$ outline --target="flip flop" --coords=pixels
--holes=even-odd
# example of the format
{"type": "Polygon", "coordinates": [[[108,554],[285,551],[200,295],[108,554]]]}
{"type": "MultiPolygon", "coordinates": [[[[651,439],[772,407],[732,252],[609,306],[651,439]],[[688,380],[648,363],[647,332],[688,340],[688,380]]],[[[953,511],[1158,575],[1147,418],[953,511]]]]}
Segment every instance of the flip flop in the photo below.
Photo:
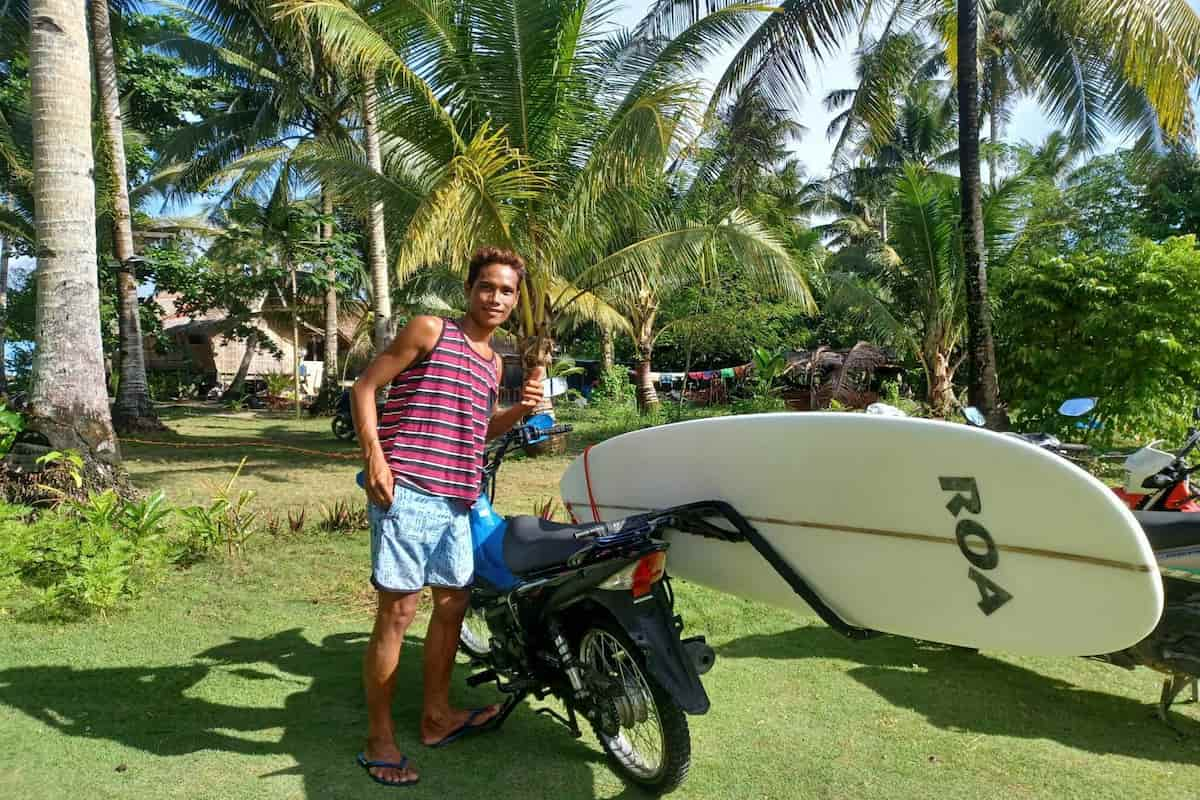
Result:
{"type": "Polygon", "coordinates": [[[438,741],[427,746],[433,748],[443,747],[469,735],[487,731],[492,729],[491,725],[495,721],[495,716],[480,724],[476,725],[472,724],[479,716],[491,710],[492,705],[478,708],[471,709],[467,720],[459,727],[438,741]]]}
{"type": "Polygon", "coordinates": [[[359,753],[356,758],[357,764],[363,768],[374,782],[391,787],[407,787],[416,785],[420,781],[419,777],[412,780],[389,781],[370,772],[371,768],[391,768],[403,771],[407,768],[408,760],[406,755],[398,762],[376,761],[368,761],[364,753],[359,753]]]}

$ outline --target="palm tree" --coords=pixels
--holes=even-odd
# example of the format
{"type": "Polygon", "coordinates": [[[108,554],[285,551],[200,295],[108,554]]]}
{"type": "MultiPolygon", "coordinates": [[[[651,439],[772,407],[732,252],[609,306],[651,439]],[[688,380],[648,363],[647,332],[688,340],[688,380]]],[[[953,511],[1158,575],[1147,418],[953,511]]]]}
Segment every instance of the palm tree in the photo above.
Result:
{"type": "MultiPolygon", "coordinates": [[[[179,179],[180,190],[202,190],[228,185],[217,206],[245,196],[263,200],[282,172],[290,173],[300,184],[316,181],[324,220],[318,229],[321,241],[332,240],[335,193],[307,168],[314,146],[338,146],[351,138],[346,122],[358,112],[360,93],[345,71],[338,68],[311,29],[275,14],[272,0],[189,0],[185,16],[193,35],[161,43],[161,47],[210,74],[228,76],[237,88],[223,109],[178,134],[164,154],[164,163],[187,161],[179,179]]],[[[324,276],[324,384],[321,395],[326,402],[333,400],[338,372],[338,277],[332,268],[324,276]]]]}
{"type": "MultiPolygon", "coordinates": [[[[831,290],[828,305],[860,317],[882,340],[914,355],[926,376],[927,400],[935,415],[947,416],[953,402],[953,378],[965,355],[961,349],[967,326],[966,263],[959,220],[960,201],[954,177],[931,171],[919,163],[910,162],[901,166],[888,203],[893,221],[888,249],[876,248],[854,273],[844,270],[830,275],[831,290]]],[[[996,191],[984,199],[986,243],[1000,254],[1015,226],[1011,208],[1025,186],[1018,178],[1003,180],[996,191]]]]}
{"type": "Polygon", "coordinates": [[[692,251],[713,239],[755,235],[739,216],[708,225],[662,230],[616,246],[623,233],[636,228],[646,191],[661,175],[663,165],[683,143],[699,96],[690,71],[730,37],[744,32],[753,9],[741,5],[711,16],[674,39],[605,36],[611,8],[586,1],[572,5],[490,0],[470,6],[434,3],[421,16],[386,7],[358,12],[348,3],[283,0],[280,8],[313,21],[340,62],[390,78],[392,89],[381,101],[381,124],[394,142],[395,154],[383,181],[376,181],[351,158],[325,159],[325,168],[342,171],[343,181],[377,186],[385,201],[402,208],[415,194],[420,200],[403,216],[408,222],[397,266],[398,280],[427,265],[445,264],[460,269],[472,247],[489,239],[521,251],[529,263],[515,324],[526,368],[550,367],[557,321],[569,312],[589,316],[603,307],[593,299],[598,289],[650,273],[669,255],[692,251]]]}
{"type": "MultiPolygon", "coordinates": [[[[386,225],[384,203],[374,198],[367,215],[368,250],[367,254],[370,273],[373,323],[372,341],[375,352],[380,352],[386,348],[392,336],[392,314],[387,255],[386,225]]],[[[364,81],[362,104],[363,140],[368,167],[378,175],[383,175],[383,166],[378,124],[378,92],[373,76],[368,76],[364,81]]]]}
{"type": "Polygon", "coordinates": [[[45,435],[55,450],[78,449],[94,478],[107,483],[120,459],[108,405],[100,331],[91,128],[90,114],[80,112],[91,107],[91,71],[85,6],[75,0],[30,0],[31,31],[29,48],[33,135],[33,179],[38,250],[35,358],[30,390],[29,427],[45,435]]]}
{"type": "MultiPolygon", "coordinates": [[[[959,165],[961,211],[960,220],[967,303],[969,386],[969,402],[982,412],[992,427],[1007,428],[1007,415],[1001,406],[992,332],[990,304],[988,300],[985,239],[981,195],[979,144],[979,75],[976,58],[959,58],[957,65],[959,165]]],[[[977,53],[978,0],[958,0],[957,47],[959,53],[977,53]]]]}
{"type": "Polygon", "coordinates": [[[117,277],[120,356],[120,379],[113,411],[113,424],[119,432],[163,429],[150,398],[147,380],[137,291],[138,287],[130,202],[126,174],[126,161],[117,71],[110,25],[109,0],[89,0],[98,102],[106,153],[105,164],[109,171],[110,200],[114,250],[117,263],[117,277]]]}

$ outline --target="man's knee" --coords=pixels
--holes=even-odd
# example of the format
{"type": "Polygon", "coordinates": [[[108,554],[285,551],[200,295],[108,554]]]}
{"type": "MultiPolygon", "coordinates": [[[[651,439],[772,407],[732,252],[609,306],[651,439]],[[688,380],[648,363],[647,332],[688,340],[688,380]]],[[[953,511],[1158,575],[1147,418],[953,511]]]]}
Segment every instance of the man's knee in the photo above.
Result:
{"type": "Polygon", "coordinates": [[[469,590],[449,589],[433,589],[433,614],[441,620],[460,620],[464,616],[469,604],[469,590]]]}
{"type": "Polygon", "coordinates": [[[415,616],[419,598],[419,593],[407,593],[379,592],[377,615],[377,621],[382,628],[403,634],[411,624],[415,616]]]}

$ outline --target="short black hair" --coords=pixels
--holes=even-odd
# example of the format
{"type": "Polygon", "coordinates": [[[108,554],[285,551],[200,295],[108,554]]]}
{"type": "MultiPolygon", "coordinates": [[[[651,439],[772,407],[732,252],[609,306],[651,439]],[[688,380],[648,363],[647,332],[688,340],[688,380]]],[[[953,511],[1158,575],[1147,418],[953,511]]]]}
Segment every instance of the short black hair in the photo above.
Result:
{"type": "Polygon", "coordinates": [[[467,279],[467,286],[474,285],[482,268],[490,264],[502,264],[511,267],[517,274],[519,283],[525,277],[525,263],[522,257],[511,250],[488,246],[477,248],[470,260],[467,279]]]}

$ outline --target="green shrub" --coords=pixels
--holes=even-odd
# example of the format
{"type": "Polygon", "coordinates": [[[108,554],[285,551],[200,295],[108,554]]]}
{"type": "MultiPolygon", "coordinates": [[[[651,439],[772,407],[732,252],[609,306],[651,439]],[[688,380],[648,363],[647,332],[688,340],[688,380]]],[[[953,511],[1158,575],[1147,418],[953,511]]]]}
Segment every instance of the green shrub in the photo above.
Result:
{"type": "Polygon", "coordinates": [[[636,388],[629,379],[627,368],[619,365],[614,365],[602,371],[599,377],[597,386],[593,392],[591,398],[592,402],[600,404],[626,405],[635,401],[636,397],[636,388]]]}
{"type": "Polygon", "coordinates": [[[204,557],[220,546],[224,546],[227,555],[232,556],[240,555],[249,539],[256,533],[258,512],[251,507],[257,494],[250,490],[234,492],[234,485],[247,459],[243,458],[237,469],[227,482],[217,490],[212,499],[207,505],[194,505],[180,511],[184,522],[184,538],[177,544],[176,559],[182,563],[191,563],[204,557]]]}
{"type": "Polygon", "coordinates": [[[161,494],[140,503],[124,504],[114,493],[103,493],[86,502],[65,504],[30,521],[27,510],[5,505],[0,524],[0,592],[7,597],[24,585],[32,592],[35,607],[46,617],[56,619],[75,619],[97,614],[104,615],[124,600],[132,598],[162,580],[170,566],[162,516],[155,517],[161,505],[161,494]]]}

